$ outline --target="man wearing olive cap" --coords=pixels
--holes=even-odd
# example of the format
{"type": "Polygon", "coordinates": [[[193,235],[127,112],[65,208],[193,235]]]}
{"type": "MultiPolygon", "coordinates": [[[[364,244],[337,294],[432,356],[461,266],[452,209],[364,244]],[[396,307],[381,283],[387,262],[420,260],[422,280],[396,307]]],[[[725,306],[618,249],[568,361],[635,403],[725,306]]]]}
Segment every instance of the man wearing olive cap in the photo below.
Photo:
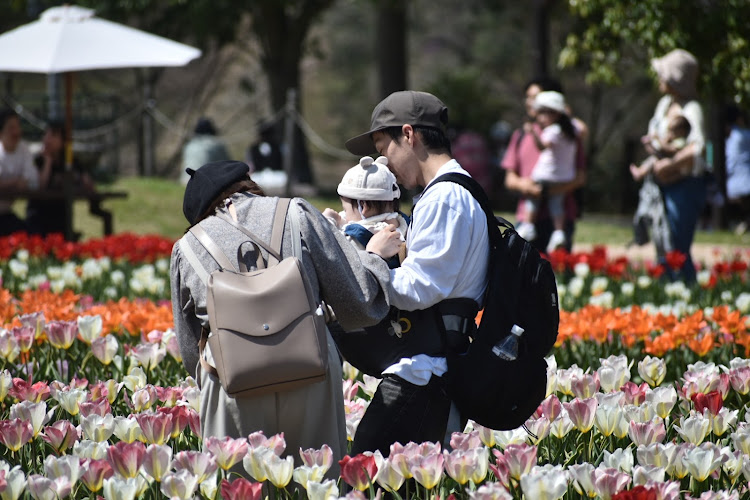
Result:
{"type": "MultiPolygon", "coordinates": [[[[388,167],[405,188],[428,187],[416,200],[406,241],[407,255],[400,267],[391,270],[391,283],[388,289],[389,303],[407,317],[424,318],[430,314],[420,314],[450,299],[471,299],[480,307],[487,284],[489,248],[486,216],[480,205],[466,189],[452,182],[431,183],[440,175],[452,172],[470,176],[451,155],[450,143],[445,133],[449,109],[436,97],[426,92],[400,91],[392,94],[378,104],[372,113],[370,130],[346,142],[347,150],[358,155],[376,154],[388,157],[388,167]]],[[[437,324],[415,320],[409,332],[405,326],[401,339],[409,346],[399,352],[382,374],[383,379],[359,426],[353,443],[352,454],[377,450],[387,455],[393,442],[442,442],[447,430],[458,430],[460,419],[445,391],[446,358],[437,324]]],[[[388,231],[384,230],[372,237],[367,249],[380,254],[378,244],[386,241],[388,231]]]]}

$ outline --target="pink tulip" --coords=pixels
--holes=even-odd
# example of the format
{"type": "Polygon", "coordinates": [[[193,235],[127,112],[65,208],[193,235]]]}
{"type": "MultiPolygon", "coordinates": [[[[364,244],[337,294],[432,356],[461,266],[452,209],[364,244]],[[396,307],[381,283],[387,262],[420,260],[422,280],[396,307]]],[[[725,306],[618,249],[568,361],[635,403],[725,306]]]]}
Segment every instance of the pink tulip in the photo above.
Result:
{"type": "Polygon", "coordinates": [[[136,412],[143,412],[150,409],[158,400],[154,386],[150,384],[142,388],[135,390],[130,398],[131,402],[131,408],[136,412]]]}
{"type": "Polygon", "coordinates": [[[354,380],[347,379],[343,381],[343,392],[345,401],[350,401],[354,400],[358,393],[360,386],[359,382],[354,380]]]}
{"type": "Polygon", "coordinates": [[[573,394],[576,398],[584,399],[593,397],[598,392],[600,387],[599,375],[595,372],[594,374],[587,374],[585,373],[571,376],[570,387],[573,394]]]}
{"type": "Polygon", "coordinates": [[[116,337],[110,333],[102,337],[97,338],[91,342],[91,352],[103,365],[109,365],[113,360],[118,351],[119,343],[116,337]]]}
{"type": "Polygon", "coordinates": [[[10,395],[20,401],[28,401],[36,403],[48,399],[50,395],[50,390],[48,384],[42,381],[34,383],[18,378],[13,378],[13,388],[8,391],[10,395]]]}
{"type": "Polygon", "coordinates": [[[200,416],[198,412],[192,409],[187,411],[187,418],[188,424],[192,432],[198,437],[202,437],[201,431],[200,420],[200,416]]]}
{"type": "Polygon", "coordinates": [[[631,481],[631,477],[627,474],[612,468],[598,468],[594,470],[595,480],[594,485],[597,495],[601,496],[604,500],[609,500],[612,496],[626,488],[631,481]]]}
{"type": "Polygon", "coordinates": [[[35,338],[37,338],[41,335],[44,330],[45,322],[45,317],[43,312],[31,312],[33,313],[24,314],[18,317],[22,325],[22,326],[30,328],[33,330],[35,338]]]}
{"type": "Polygon", "coordinates": [[[511,477],[517,480],[523,475],[529,473],[531,469],[537,463],[537,447],[526,444],[515,444],[507,446],[503,454],[511,477]]]}
{"type": "Polygon", "coordinates": [[[468,451],[455,449],[449,453],[447,450],[443,452],[444,458],[444,464],[445,470],[449,476],[455,480],[460,485],[464,485],[469,482],[473,469],[477,466],[476,461],[476,456],[468,451]]]}
{"type": "Polygon", "coordinates": [[[37,474],[32,474],[27,479],[27,490],[35,500],[54,500],[68,496],[72,490],[72,486],[68,478],[60,477],[53,480],[37,474]]]}
{"type": "Polygon", "coordinates": [[[177,387],[166,387],[166,388],[157,386],[155,388],[158,399],[163,402],[165,407],[174,407],[178,401],[182,399],[184,389],[177,387]]]}
{"type": "Polygon", "coordinates": [[[682,479],[688,474],[688,470],[684,458],[689,451],[695,448],[695,445],[688,443],[682,443],[675,446],[675,449],[672,461],[666,468],[667,473],[672,477],[676,479],[682,479]]]}
{"type": "Polygon", "coordinates": [[[47,423],[51,418],[54,410],[47,411],[47,405],[44,401],[36,403],[25,401],[21,401],[11,407],[9,415],[10,419],[19,418],[30,422],[34,433],[34,438],[41,432],[43,425],[47,423]]]}
{"type": "Polygon", "coordinates": [[[282,432],[267,438],[261,430],[248,435],[248,441],[251,448],[265,447],[272,450],[276,456],[280,456],[286,448],[286,443],[284,439],[284,433],[282,432]]]}
{"type": "Polygon", "coordinates": [[[561,413],[563,408],[561,403],[559,399],[555,394],[550,394],[547,398],[543,400],[539,407],[538,411],[546,418],[551,422],[555,420],[561,413]]]}
{"type": "Polygon", "coordinates": [[[4,420],[0,421],[0,442],[13,452],[17,451],[34,437],[33,428],[30,422],[16,418],[11,420],[4,420]]]}
{"type": "Polygon", "coordinates": [[[580,464],[571,464],[568,468],[573,486],[577,492],[585,497],[592,497],[596,496],[596,488],[594,484],[596,480],[595,471],[595,467],[589,463],[584,463],[580,464]]]}
{"type": "Polygon", "coordinates": [[[254,483],[244,478],[238,478],[231,482],[231,483],[225,479],[222,480],[220,489],[221,497],[225,500],[262,500],[262,483],[254,483]]]}
{"type": "Polygon", "coordinates": [[[11,329],[11,333],[14,337],[22,353],[25,353],[29,351],[33,345],[35,338],[35,332],[34,328],[26,326],[22,326],[20,327],[15,327],[11,329]]]}
{"type": "Polygon", "coordinates": [[[125,478],[135,478],[139,473],[144,461],[146,449],[144,444],[140,442],[126,443],[121,441],[109,447],[107,451],[107,460],[116,473],[125,478]]]}
{"type": "Polygon", "coordinates": [[[463,450],[465,451],[482,446],[482,441],[477,430],[475,430],[469,433],[455,432],[451,435],[450,444],[454,450],[463,450]]]}
{"type": "Polygon", "coordinates": [[[580,432],[585,433],[589,431],[593,426],[595,419],[596,410],[598,403],[596,398],[581,399],[576,398],[569,402],[563,403],[563,407],[567,410],[568,415],[575,426],[580,432]]]}
{"type": "Polygon", "coordinates": [[[356,490],[363,491],[368,488],[373,481],[377,472],[377,467],[375,459],[372,455],[359,454],[353,457],[346,455],[339,462],[341,469],[341,478],[356,490]]]}
{"type": "Polygon", "coordinates": [[[179,363],[182,362],[182,358],[177,337],[176,335],[171,335],[168,339],[165,346],[166,352],[179,363]]]}
{"type": "Polygon", "coordinates": [[[167,445],[151,444],[146,448],[143,465],[143,470],[157,481],[161,481],[162,477],[170,470],[173,451],[171,447],[167,445]]]}
{"type": "Polygon", "coordinates": [[[228,436],[223,438],[211,436],[204,439],[204,449],[213,454],[219,467],[224,470],[228,470],[241,461],[248,450],[248,442],[245,438],[234,439],[228,436]]]}
{"type": "Polygon", "coordinates": [[[46,328],[48,340],[51,345],[57,349],[63,349],[67,350],[72,344],[75,339],[78,332],[78,326],[76,322],[72,321],[51,321],[47,324],[46,328]]]}
{"type": "Polygon", "coordinates": [[[21,350],[18,342],[15,336],[7,330],[0,329],[0,357],[12,364],[20,354],[21,350]]]}
{"type": "Polygon", "coordinates": [[[639,405],[646,400],[646,396],[650,391],[649,385],[645,382],[639,385],[629,381],[622,385],[620,389],[625,395],[625,403],[628,404],[639,405]]]}
{"type": "Polygon", "coordinates": [[[494,447],[496,442],[494,430],[488,428],[481,425],[475,422],[473,425],[479,436],[483,444],[489,448],[494,447]]]}
{"type": "Polygon", "coordinates": [[[444,468],[444,457],[439,451],[425,456],[416,457],[411,464],[411,471],[413,476],[416,481],[428,490],[431,490],[436,487],[442,477],[444,468]]]}
{"type": "Polygon", "coordinates": [[[79,404],[79,411],[82,418],[88,417],[90,415],[97,415],[104,418],[107,415],[112,413],[111,406],[107,398],[103,397],[102,398],[94,399],[79,404]]]}
{"type": "Polygon", "coordinates": [[[730,369],[728,374],[730,383],[733,389],[742,395],[747,395],[750,390],[750,366],[743,366],[735,369],[730,369]]]}
{"type": "Polygon", "coordinates": [[[80,479],[92,493],[95,493],[102,489],[104,480],[114,476],[114,471],[107,461],[102,459],[92,459],[86,458],[80,460],[80,465],[81,475],[80,479]]]}
{"type": "Polygon", "coordinates": [[[196,476],[185,470],[181,470],[177,472],[169,472],[162,478],[160,490],[163,494],[171,499],[180,499],[182,500],[191,499],[196,490],[198,483],[196,476]]]}
{"type": "Polygon", "coordinates": [[[316,450],[311,448],[303,451],[300,447],[299,454],[304,465],[309,467],[316,466],[323,466],[328,470],[331,466],[333,462],[333,453],[331,448],[327,445],[323,445],[321,448],[316,450]]]}
{"type": "Polygon", "coordinates": [[[188,471],[198,478],[198,483],[201,483],[216,473],[218,466],[214,457],[209,453],[189,450],[177,453],[173,461],[173,467],[178,471],[183,469],[188,471]]]}
{"type": "Polygon", "coordinates": [[[165,444],[171,436],[172,428],[172,416],[164,413],[141,413],[135,415],[146,443],[151,444],[165,444]]]}
{"type": "Polygon", "coordinates": [[[166,351],[159,344],[149,343],[142,343],[132,347],[131,354],[144,369],[149,371],[153,370],[166,355],[166,351]]]}
{"type": "Polygon", "coordinates": [[[638,446],[637,452],[638,464],[659,467],[666,469],[670,467],[674,459],[676,449],[676,445],[670,442],[665,444],[659,443],[655,443],[644,446],[638,446]]]}
{"type": "Polygon", "coordinates": [[[487,483],[478,488],[477,490],[469,493],[469,498],[472,500],[512,500],[513,496],[508,491],[505,487],[497,483],[487,483]]]}
{"type": "Polygon", "coordinates": [[[398,491],[406,480],[397,467],[396,468],[390,458],[385,460],[380,467],[377,474],[376,480],[379,485],[383,487],[386,491],[391,492],[398,491]]]}
{"type": "Polygon", "coordinates": [[[489,468],[493,473],[497,481],[504,485],[506,489],[510,487],[510,471],[504,454],[499,450],[493,448],[492,452],[495,457],[495,464],[490,464],[489,468]]]}
{"type": "Polygon", "coordinates": [[[157,412],[171,415],[172,419],[172,428],[171,437],[175,438],[181,434],[187,426],[189,422],[189,411],[193,411],[184,406],[174,406],[172,407],[162,407],[157,410],[157,412]]]}
{"type": "Polygon", "coordinates": [[[69,420],[59,420],[48,426],[44,427],[41,437],[52,446],[57,453],[72,447],[75,442],[80,438],[80,434],[74,425],[69,420]]]}
{"type": "Polygon", "coordinates": [[[529,443],[533,444],[537,444],[549,435],[551,426],[551,422],[545,417],[537,418],[532,418],[526,421],[525,425],[529,433],[529,443]]]}
{"type": "Polygon", "coordinates": [[[664,424],[664,420],[659,417],[655,417],[654,419],[643,423],[632,421],[630,423],[628,435],[636,445],[636,446],[647,445],[663,441],[666,435],[666,429],[664,424]]]}

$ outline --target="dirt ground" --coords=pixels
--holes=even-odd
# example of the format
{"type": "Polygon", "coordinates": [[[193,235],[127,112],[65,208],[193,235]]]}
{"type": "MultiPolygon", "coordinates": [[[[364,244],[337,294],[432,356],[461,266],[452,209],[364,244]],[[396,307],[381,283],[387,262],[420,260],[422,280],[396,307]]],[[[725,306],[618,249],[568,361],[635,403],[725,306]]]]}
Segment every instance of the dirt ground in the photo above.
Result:
{"type": "MultiPolygon", "coordinates": [[[[745,246],[699,243],[694,243],[691,252],[694,262],[698,263],[702,263],[710,265],[718,261],[722,261],[731,260],[734,256],[738,254],[742,256],[742,260],[750,260],[750,248],[745,246]]],[[[607,256],[612,259],[622,256],[626,256],[629,260],[646,261],[655,261],[655,251],[653,245],[648,244],[641,246],[632,246],[628,248],[623,245],[607,245],[607,256]]],[[[591,251],[593,245],[587,244],[574,244],[573,252],[586,252],[591,251]]]]}

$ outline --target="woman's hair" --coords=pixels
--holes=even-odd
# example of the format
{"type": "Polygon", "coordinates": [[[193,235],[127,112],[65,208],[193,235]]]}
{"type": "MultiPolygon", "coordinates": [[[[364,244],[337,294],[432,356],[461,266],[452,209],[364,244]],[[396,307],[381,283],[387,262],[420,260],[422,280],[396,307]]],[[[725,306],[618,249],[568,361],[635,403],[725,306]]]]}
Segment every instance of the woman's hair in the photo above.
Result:
{"type": "MultiPolygon", "coordinates": [[[[433,127],[413,126],[414,131],[420,134],[422,138],[422,142],[428,150],[434,153],[441,153],[445,152],[452,155],[450,141],[446,134],[441,130],[433,127]]],[[[403,134],[402,127],[398,126],[385,128],[383,132],[387,134],[394,140],[398,142],[403,134]]]]}
{"type": "Polygon", "coordinates": [[[236,182],[228,186],[211,204],[204,213],[200,215],[200,216],[193,225],[196,225],[206,218],[214,214],[216,209],[228,198],[237,193],[248,192],[254,195],[261,196],[265,196],[265,193],[259,185],[249,178],[246,178],[236,182]]]}

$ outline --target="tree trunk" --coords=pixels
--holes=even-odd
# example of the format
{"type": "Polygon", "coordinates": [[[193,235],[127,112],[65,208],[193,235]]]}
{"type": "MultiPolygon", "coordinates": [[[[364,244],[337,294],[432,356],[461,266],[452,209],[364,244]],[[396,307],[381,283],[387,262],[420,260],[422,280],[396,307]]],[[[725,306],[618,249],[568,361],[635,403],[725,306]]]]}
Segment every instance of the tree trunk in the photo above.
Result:
{"type": "Polygon", "coordinates": [[[377,30],[378,36],[374,38],[378,69],[380,98],[384,98],[396,91],[405,90],[407,86],[407,9],[408,3],[400,0],[386,0],[377,3],[377,30]]]}
{"type": "Polygon", "coordinates": [[[534,40],[532,53],[534,76],[548,76],[548,70],[549,20],[548,10],[552,0],[536,0],[534,3],[534,40]]]}
{"type": "MultiPolygon", "coordinates": [[[[309,0],[287,8],[286,3],[275,0],[265,0],[254,3],[251,9],[253,20],[252,24],[261,46],[261,62],[268,79],[272,109],[274,113],[284,108],[288,89],[297,89],[295,109],[300,110],[302,93],[299,67],[307,34],[312,23],[324,10],[330,6],[333,0],[309,0]]],[[[306,146],[301,131],[297,125],[294,132],[293,147],[286,147],[287,154],[293,154],[294,175],[293,182],[309,184],[314,183],[306,146]]],[[[283,125],[283,121],[278,124],[279,138],[283,125]]]]}

